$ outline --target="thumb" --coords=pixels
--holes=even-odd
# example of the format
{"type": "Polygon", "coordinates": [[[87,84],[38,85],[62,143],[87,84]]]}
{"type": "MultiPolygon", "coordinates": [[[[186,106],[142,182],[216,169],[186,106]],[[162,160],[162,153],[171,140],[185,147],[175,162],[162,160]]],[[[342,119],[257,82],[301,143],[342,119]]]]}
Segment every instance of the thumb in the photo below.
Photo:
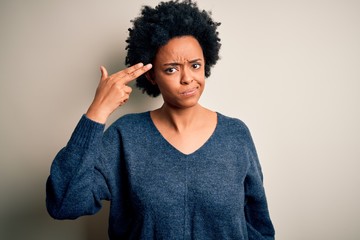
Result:
{"type": "Polygon", "coordinates": [[[108,78],[108,73],[105,67],[104,66],[100,66],[101,76],[101,80],[103,80],[107,78],[108,78]]]}

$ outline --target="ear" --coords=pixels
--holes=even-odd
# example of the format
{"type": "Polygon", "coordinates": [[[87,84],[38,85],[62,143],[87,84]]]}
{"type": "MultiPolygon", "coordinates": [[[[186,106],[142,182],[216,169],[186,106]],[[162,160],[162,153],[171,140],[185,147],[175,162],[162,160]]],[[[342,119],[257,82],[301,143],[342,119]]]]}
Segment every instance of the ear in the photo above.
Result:
{"type": "Polygon", "coordinates": [[[154,79],[154,72],[152,70],[151,68],[151,70],[145,73],[145,76],[150,83],[154,85],[156,85],[156,81],[154,79]]]}

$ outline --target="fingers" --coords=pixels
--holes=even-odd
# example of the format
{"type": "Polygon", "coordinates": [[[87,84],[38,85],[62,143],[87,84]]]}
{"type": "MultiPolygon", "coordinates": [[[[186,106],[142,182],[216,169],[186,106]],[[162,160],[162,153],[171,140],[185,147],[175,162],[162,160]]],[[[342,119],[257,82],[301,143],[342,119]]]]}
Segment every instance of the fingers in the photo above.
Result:
{"type": "Polygon", "coordinates": [[[119,102],[119,106],[121,106],[125,104],[128,100],[132,91],[132,88],[128,86],[125,85],[125,86],[122,90],[121,96],[119,100],[120,104],[119,102]]]}
{"type": "Polygon", "coordinates": [[[143,63],[139,63],[113,74],[110,76],[108,76],[108,73],[105,67],[103,66],[100,67],[101,73],[101,80],[103,81],[107,79],[113,82],[117,82],[119,81],[125,85],[134,80],[151,69],[152,68],[152,64],[148,63],[150,64],[143,65],[143,63]]]}
{"type": "Polygon", "coordinates": [[[108,78],[108,73],[105,67],[103,66],[100,67],[101,73],[101,80],[106,80],[104,79],[108,78]]]}
{"type": "Polygon", "coordinates": [[[129,67],[130,68],[123,69],[125,70],[121,71],[127,75],[130,75],[135,71],[143,67],[144,66],[143,63],[138,63],[134,65],[129,67]]]}
{"type": "Polygon", "coordinates": [[[128,100],[133,89],[127,85],[131,81],[135,79],[143,74],[152,68],[151,64],[144,65],[141,63],[132,66],[109,76],[107,71],[105,67],[103,66],[100,67],[101,75],[101,79],[98,85],[95,95],[94,99],[87,112],[87,116],[93,120],[98,122],[105,123],[107,119],[114,110],[120,106],[124,105],[128,100]]]}
{"type": "Polygon", "coordinates": [[[129,95],[132,91],[132,88],[128,86],[125,85],[123,89],[124,92],[129,95]]]}
{"type": "Polygon", "coordinates": [[[134,80],[143,74],[148,71],[152,68],[152,64],[149,64],[143,65],[143,63],[139,63],[130,67],[118,72],[114,74],[114,77],[121,79],[121,80],[124,84],[128,84],[130,82],[134,80]]]}

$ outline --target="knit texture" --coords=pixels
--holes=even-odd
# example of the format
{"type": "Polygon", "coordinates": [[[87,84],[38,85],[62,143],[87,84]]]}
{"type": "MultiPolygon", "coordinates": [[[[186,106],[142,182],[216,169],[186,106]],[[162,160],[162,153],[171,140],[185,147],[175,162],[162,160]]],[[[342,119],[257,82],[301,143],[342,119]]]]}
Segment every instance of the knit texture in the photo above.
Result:
{"type": "Polygon", "coordinates": [[[263,183],[263,178],[260,165],[250,133],[245,124],[239,120],[217,113],[218,122],[215,131],[203,146],[191,154],[183,154],[164,139],[153,123],[149,112],[137,114],[131,114],[121,117],[104,132],[104,125],[98,124],[83,116],[74,131],[66,147],[58,153],[52,164],[46,188],[47,192],[46,204],[49,214],[55,219],[74,219],[80,216],[94,214],[101,208],[101,200],[110,200],[109,239],[208,239],[252,239],[257,240],[274,239],[274,229],[269,215],[263,183]]]}

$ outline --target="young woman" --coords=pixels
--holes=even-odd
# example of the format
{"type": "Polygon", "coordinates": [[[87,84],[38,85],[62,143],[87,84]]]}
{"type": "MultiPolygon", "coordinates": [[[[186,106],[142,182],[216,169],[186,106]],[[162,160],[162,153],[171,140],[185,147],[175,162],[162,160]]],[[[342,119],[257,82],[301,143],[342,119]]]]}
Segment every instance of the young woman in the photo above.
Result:
{"type": "Polygon", "coordinates": [[[160,3],[156,8],[144,7],[140,16],[135,20],[128,39],[128,55],[126,61],[131,67],[111,75],[101,66],[102,75],[95,97],[86,114],[82,116],[66,147],[60,151],[53,162],[47,184],[47,207],[51,216],[58,219],[73,219],[83,215],[94,214],[101,208],[101,200],[111,200],[109,224],[109,239],[274,239],[274,229],[270,219],[263,186],[261,169],[249,130],[240,120],[228,117],[203,107],[198,102],[205,86],[205,78],[210,75],[210,69],[219,58],[220,41],[216,28],[220,24],[213,22],[208,12],[198,10],[196,3],[188,2],[169,1],[160,3]],[[118,107],[126,103],[132,90],[127,84],[136,79],[138,87],[151,96],[161,95],[165,103],[157,110],[137,114],[129,114],[120,118],[104,132],[104,126],[110,114],[118,107]]]}

